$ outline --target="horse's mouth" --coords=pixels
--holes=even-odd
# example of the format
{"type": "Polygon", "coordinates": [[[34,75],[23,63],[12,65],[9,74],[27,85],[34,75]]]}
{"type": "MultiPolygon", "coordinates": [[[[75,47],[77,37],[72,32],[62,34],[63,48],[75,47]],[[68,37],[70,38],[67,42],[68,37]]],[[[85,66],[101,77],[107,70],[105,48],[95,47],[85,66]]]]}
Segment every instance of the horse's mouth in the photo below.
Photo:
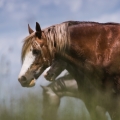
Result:
{"type": "Polygon", "coordinates": [[[35,86],[35,79],[34,79],[29,83],[28,87],[32,87],[35,86]]]}
{"type": "Polygon", "coordinates": [[[29,80],[25,79],[27,78],[25,76],[23,80],[19,80],[19,82],[20,82],[22,87],[31,87],[35,86],[35,82],[38,78],[43,72],[43,71],[47,68],[42,66],[39,70],[39,71],[34,74],[33,78],[32,78],[29,80]]]}
{"type": "Polygon", "coordinates": [[[33,78],[29,83],[26,81],[22,82],[21,85],[23,87],[31,87],[35,86],[35,81],[37,81],[33,78]]]}

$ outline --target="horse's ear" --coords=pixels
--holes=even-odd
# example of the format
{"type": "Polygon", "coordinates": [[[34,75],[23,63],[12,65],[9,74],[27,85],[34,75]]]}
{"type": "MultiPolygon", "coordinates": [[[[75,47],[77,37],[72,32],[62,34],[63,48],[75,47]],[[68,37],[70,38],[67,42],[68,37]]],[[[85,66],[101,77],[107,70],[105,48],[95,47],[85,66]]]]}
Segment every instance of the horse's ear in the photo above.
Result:
{"type": "Polygon", "coordinates": [[[29,34],[33,33],[34,32],[30,27],[28,23],[28,28],[29,34]]]}
{"type": "Polygon", "coordinates": [[[41,28],[39,23],[37,21],[36,23],[36,32],[41,32],[41,28]]]}
{"type": "Polygon", "coordinates": [[[39,38],[41,38],[42,33],[41,28],[38,22],[36,22],[36,36],[39,38]]]}

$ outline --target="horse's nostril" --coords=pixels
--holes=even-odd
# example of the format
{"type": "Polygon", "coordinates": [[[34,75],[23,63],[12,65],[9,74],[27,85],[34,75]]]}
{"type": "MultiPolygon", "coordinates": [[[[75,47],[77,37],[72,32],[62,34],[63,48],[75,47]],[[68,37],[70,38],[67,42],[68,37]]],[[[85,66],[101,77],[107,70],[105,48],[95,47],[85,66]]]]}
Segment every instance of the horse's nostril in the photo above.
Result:
{"type": "Polygon", "coordinates": [[[24,76],[23,75],[21,79],[23,80],[21,81],[26,81],[26,77],[24,76]]]}
{"type": "Polygon", "coordinates": [[[21,76],[21,78],[18,78],[19,82],[26,82],[27,80],[25,76],[21,76]]]}

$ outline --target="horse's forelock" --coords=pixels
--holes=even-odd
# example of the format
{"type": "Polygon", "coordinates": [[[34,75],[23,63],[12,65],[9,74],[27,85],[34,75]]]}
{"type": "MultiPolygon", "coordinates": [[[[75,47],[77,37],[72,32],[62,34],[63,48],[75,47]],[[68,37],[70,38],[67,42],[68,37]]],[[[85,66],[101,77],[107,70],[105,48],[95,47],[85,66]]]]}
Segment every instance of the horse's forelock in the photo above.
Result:
{"type": "Polygon", "coordinates": [[[23,62],[25,55],[28,49],[32,43],[32,39],[35,35],[35,32],[31,34],[24,39],[23,42],[22,50],[21,55],[21,61],[23,62]]]}

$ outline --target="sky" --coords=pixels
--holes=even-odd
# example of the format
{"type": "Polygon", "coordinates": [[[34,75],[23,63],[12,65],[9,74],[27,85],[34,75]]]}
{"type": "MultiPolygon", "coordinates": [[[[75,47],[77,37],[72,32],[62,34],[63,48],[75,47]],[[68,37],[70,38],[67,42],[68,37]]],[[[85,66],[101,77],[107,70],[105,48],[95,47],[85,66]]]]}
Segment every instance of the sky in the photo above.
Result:
{"type": "MultiPolygon", "coordinates": [[[[23,89],[19,83],[18,82],[17,78],[20,71],[21,65],[21,59],[20,61],[22,43],[23,39],[28,35],[28,29],[27,27],[29,23],[31,27],[31,28],[35,29],[35,23],[38,22],[40,23],[42,29],[46,27],[66,21],[70,20],[81,21],[86,21],[107,22],[120,22],[120,0],[0,0],[0,57],[4,56],[7,63],[7,60],[10,64],[10,71],[11,77],[9,78],[11,82],[10,83],[13,89],[13,91],[17,84],[17,87],[21,90],[23,89]]],[[[39,79],[38,85],[43,84],[47,84],[46,80],[45,80],[42,75],[39,79]]],[[[3,82],[3,86],[7,85],[5,86],[7,87],[0,88],[3,90],[9,86],[8,84],[1,80],[3,82]]],[[[27,91],[28,90],[24,88],[24,90],[26,90],[27,91]]]]}
{"type": "MultiPolygon", "coordinates": [[[[12,77],[11,84],[19,84],[17,80],[18,75],[21,67],[21,62],[20,60],[22,43],[23,39],[28,35],[28,29],[27,27],[29,23],[31,27],[31,28],[35,29],[35,23],[38,22],[40,23],[42,29],[46,27],[66,21],[70,20],[81,21],[86,21],[107,22],[119,22],[120,20],[120,1],[118,0],[102,0],[98,1],[94,0],[0,0],[0,56],[5,56],[6,60],[10,62],[10,72],[12,77]]],[[[40,80],[41,84],[46,80],[40,80]]]]}

